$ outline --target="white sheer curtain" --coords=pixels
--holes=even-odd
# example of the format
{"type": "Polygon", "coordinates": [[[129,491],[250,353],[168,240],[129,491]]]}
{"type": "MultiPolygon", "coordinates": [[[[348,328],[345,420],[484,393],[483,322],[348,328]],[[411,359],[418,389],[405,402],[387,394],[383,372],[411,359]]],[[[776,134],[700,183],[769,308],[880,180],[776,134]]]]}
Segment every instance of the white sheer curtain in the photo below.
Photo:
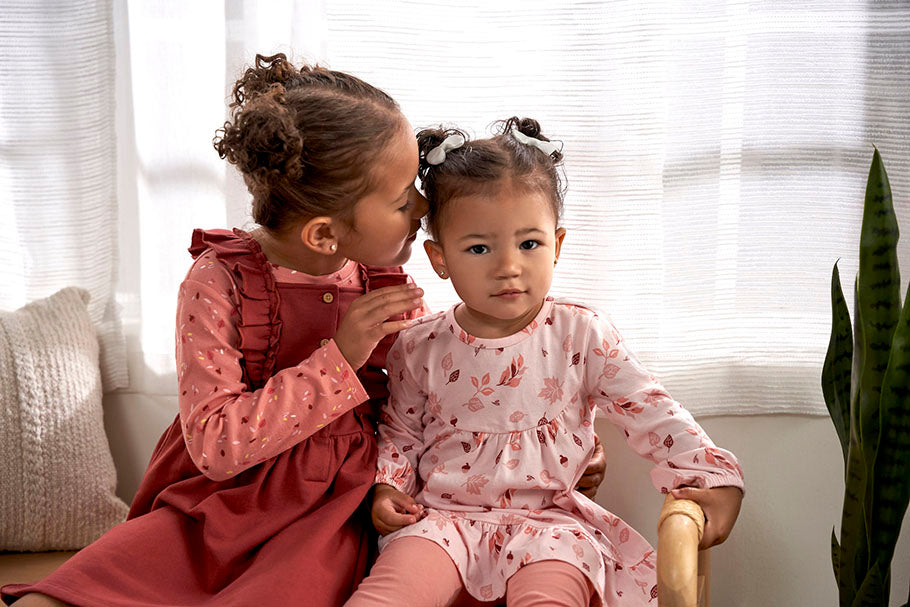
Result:
{"type": "Polygon", "coordinates": [[[0,6],[0,217],[0,309],[11,310],[70,285],[79,286],[91,292],[89,312],[99,331],[103,385],[109,389],[127,386],[124,341],[114,297],[117,268],[117,206],[115,194],[114,72],[111,1],[89,0],[1,1],[0,6]]]}
{"type": "MultiPolygon", "coordinates": [[[[607,309],[645,362],[694,413],[824,413],[818,377],[828,339],[830,272],[838,257],[845,284],[854,273],[865,178],[875,143],[883,154],[902,221],[910,217],[910,6],[896,1],[787,2],[715,0],[696,3],[619,1],[381,2],[346,0],[202,3],[118,1],[114,5],[118,71],[119,180],[122,255],[120,296],[128,329],[134,390],[173,393],[173,301],[190,258],[185,252],[192,227],[248,226],[247,196],[238,177],[211,150],[211,137],[225,116],[224,100],[231,84],[256,53],[286,52],[296,60],[315,60],[356,74],[393,94],[415,127],[450,121],[483,136],[492,120],[517,115],[538,118],[547,135],[564,141],[569,189],[565,219],[568,235],[553,291],[607,309]]],[[[419,248],[409,266],[435,310],[454,302],[454,291],[431,273],[419,248]]],[[[904,268],[910,267],[910,256],[902,245],[904,268]]]]}

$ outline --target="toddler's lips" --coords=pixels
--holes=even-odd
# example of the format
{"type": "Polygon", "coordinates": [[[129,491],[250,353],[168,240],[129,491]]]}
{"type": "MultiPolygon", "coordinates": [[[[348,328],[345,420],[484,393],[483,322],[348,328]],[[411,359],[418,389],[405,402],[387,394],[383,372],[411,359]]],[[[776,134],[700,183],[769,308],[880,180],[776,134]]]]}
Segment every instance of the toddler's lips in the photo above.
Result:
{"type": "Polygon", "coordinates": [[[493,294],[493,298],[494,297],[506,299],[513,299],[518,297],[524,294],[524,291],[516,290],[506,290],[493,294]]]}

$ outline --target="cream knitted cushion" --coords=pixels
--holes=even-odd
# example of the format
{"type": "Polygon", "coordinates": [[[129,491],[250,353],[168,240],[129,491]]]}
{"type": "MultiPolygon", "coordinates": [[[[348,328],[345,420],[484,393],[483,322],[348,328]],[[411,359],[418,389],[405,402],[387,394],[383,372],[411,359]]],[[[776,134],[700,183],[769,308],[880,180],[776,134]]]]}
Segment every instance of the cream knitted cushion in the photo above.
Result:
{"type": "Polygon", "coordinates": [[[14,312],[0,312],[0,549],[28,551],[81,548],[124,519],[129,507],[115,495],[116,474],[103,425],[98,341],[87,311],[88,292],[68,287],[47,298],[31,303],[14,312]]]}

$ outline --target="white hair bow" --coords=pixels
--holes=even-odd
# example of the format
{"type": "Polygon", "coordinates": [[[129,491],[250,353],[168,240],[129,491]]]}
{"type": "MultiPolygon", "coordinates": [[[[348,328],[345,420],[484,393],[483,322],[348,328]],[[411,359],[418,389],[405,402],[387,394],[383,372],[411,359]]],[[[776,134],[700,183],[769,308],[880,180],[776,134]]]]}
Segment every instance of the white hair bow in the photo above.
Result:
{"type": "Polygon", "coordinates": [[[465,143],[465,138],[459,134],[454,134],[445,138],[442,143],[428,152],[425,157],[429,165],[440,165],[445,159],[447,152],[462,147],[465,143]]]}
{"type": "Polygon", "coordinates": [[[551,156],[557,152],[561,152],[562,146],[550,141],[544,141],[536,138],[530,137],[526,135],[513,126],[511,132],[512,136],[518,141],[523,144],[535,147],[545,153],[546,155],[551,156]]]}

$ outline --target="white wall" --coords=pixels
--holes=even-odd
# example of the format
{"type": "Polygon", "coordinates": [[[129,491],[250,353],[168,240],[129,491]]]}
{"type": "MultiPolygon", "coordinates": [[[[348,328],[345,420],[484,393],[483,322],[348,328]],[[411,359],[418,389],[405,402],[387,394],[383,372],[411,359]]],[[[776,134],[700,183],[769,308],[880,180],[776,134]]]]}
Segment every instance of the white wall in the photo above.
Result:
{"type": "MultiPolygon", "coordinates": [[[[841,454],[832,423],[823,417],[769,415],[712,417],[699,420],[714,441],[736,453],[744,469],[747,492],[736,528],[727,542],[712,551],[712,602],[719,607],[756,607],[773,605],[799,607],[832,606],[838,604],[830,557],[830,537],[832,528],[839,524],[843,487],[841,454]]],[[[622,437],[609,423],[603,423],[598,432],[611,445],[608,454],[608,478],[598,496],[598,500],[621,515],[652,541],[656,541],[654,524],[660,499],[646,499],[650,486],[646,474],[649,464],[618,444],[622,437]]],[[[903,537],[892,565],[893,606],[906,603],[910,574],[910,517],[905,517],[903,537]]]]}

